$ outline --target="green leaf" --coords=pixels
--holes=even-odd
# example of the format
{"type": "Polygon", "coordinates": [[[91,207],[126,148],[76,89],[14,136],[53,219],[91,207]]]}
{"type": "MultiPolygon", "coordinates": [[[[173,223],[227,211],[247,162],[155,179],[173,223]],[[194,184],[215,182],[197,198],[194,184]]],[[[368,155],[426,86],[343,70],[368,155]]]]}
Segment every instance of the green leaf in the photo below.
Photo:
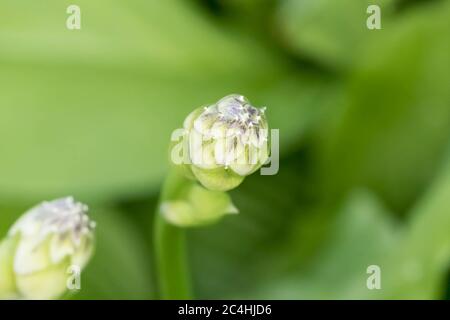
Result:
{"type": "MultiPolygon", "coordinates": [[[[241,283],[238,277],[239,287],[230,292],[229,296],[234,298],[287,299],[437,299],[442,297],[445,289],[443,285],[450,261],[450,219],[448,213],[450,194],[450,157],[447,157],[442,169],[425,195],[418,200],[408,216],[410,219],[402,225],[392,220],[392,214],[384,207],[373,193],[361,190],[352,192],[347,201],[335,218],[331,215],[327,215],[332,222],[325,233],[327,235],[315,249],[315,254],[309,257],[309,263],[303,263],[292,255],[293,250],[305,250],[301,242],[306,238],[299,236],[278,243],[276,252],[265,249],[265,263],[259,263],[254,267],[262,276],[258,278],[253,277],[253,286],[241,288],[241,283]],[[379,266],[381,271],[381,290],[368,290],[366,283],[370,275],[366,269],[372,265],[379,266]],[[272,261],[289,260],[290,268],[280,269],[278,264],[272,261]]],[[[297,233],[315,227],[310,223],[305,225],[305,219],[298,219],[296,223],[302,227],[291,230],[297,233]]],[[[323,215],[317,219],[322,223],[326,223],[323,215]]],[[[242,268],[245,277],[246,268],[242,268]]]]}
{"type": "Polygon", "coordinates": [[[384,270],[385,255],[392,251],[392,246],[396,244],[398,236],[390,219],[389,214],[374,195],[367,191],[360,190],[351,193],[345,205],[339,212],[337,218],[333,223],[325,245],[311,261],[307,267],[296,266],[290,273],[280,274],[269,282],[261,281],[260,287],[242,297],[248,297],[266,299],[363,299],[371,296],[371,291],[367,287],[366,282],[368,277],[367,268],[372,265],[378,265],[384,270]]]}
{"type": "Polygon", "coordinates": [[[362,44],[374,36],[383,36],[389,32],[389,16],[391,15],[393,0],[360,1],[346,0],[286,0],[280,6],[277,19],[286,41],[285,45],[298,55],[304,58],[308,58],[327,66],[338,69],[347,68],[351,66],[357,55],[362,44]],[[366,12],[369,5],[379,5],[381,9],[381,30],[369,30],[366,25],[366,21],[369,16],[366,12]]]}
{"type": "Polygon", "coordinates": [[[402,299],[441,299],[445,292],[445,281],[450,263],[450,217],[449,213],[450,201],[450,153],[448,153],[442,168],[426,193],[414,207],[411,213],[411,218],[407,225],[404,238],[393,255],[388,266],[390,271],[387,275],[385,290],[389,293],[389,298],[402,299]]]}
{"type": "Polygon", "coordinates": [[[171,131],[180,127],[185,116],[195,108],[214,101],[232,92],[245,94],[258,105],[267,105],[270,125],[281,130],[284,146],[293,145],[312,120],[311,114],[320,109],[321,87],[324,80],[308,74],[298,75],[291,71],[293,67],[255,41],[220,29],[194,5],[184,1],[94,1],[81,0],[77,3],[81,9],[81,30],[67,30],[65,26],[66,8],[72,2],[51,0],[44,7],[35,3],[2,2],[2,18],[0,22],[0,86],[2,90],[0,97],[0,193],[6,199],[23,199],[35,201],[70,194],[83,199],[95,201],[145,193],[157,187],[167,168],[167,148],[171,131]]]}
{"type": "Polygon", "coordinates": [[[375,40],[368,45],[351,79],[347,105],[336,129],[328,133],[328,141],[331,147],[322,170],[324,181],[329,182],[328,194],[342,194],[354,186],[363,185],[378,193],[396,212],[405,212],[432,179],[441,158],[445,152],[446,144],[450,135],[450,74],[446,66],[450,65],[450,46],[448,41],[442,41],[450,31],[450,6],[446,2],[415,10],[411,10],[382,38],[375,40]]]}

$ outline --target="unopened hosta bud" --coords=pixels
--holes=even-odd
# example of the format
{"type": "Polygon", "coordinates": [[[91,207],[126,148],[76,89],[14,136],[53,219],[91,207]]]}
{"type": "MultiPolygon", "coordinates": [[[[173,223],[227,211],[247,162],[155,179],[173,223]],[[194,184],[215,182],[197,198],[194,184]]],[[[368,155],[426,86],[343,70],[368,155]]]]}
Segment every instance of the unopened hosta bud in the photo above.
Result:
{"type": "Polygon", "coordinates": [[[186,119],[184,123],[185,135],[189,164],[185,165],[189,173],[196,178],[202,185],[211,190],[226,191],[234,188],[240,184],[244,178],[259,169],[268,160],[268,124],[264,112],[264,108],[259,109],[252,106],[244,96],[238,95],[229,95],[212,105],[194,110],[186,119]]]}
{"type": "Polygon", "coordinates": [[[94,246],[94,231],[95,224],[87,216],[88,207],[69,197],[41,204],[25,213],[11,228],[6,238],[0,245],[0,297],[28,299],[50,299],[60,297],[67,290],[68,268],[75,265],[80,271],[86,265],[92,254],[94,246]]]}
{"type": "Polygon", "coordinates": [[[182,183],[177,182],[177,186],[171,198],[167,200],[160,205],[160,211],[169,222],[180,227],[190,227],[206,225],[216,222],[227,214],[234,214],[239,212],[233,204],[230,197],[226,192],[214,191],[206,189],[194,182],[186,180],[182,183]]]}

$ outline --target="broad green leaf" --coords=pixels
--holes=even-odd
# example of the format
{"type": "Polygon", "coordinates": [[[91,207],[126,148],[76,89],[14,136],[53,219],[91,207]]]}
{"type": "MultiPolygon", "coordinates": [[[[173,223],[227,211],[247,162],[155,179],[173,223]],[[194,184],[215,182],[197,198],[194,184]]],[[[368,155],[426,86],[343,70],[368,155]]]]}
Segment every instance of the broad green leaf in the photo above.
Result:
{"type": "Polygon", "coordinates": [[[443,154],[450,135],[450,72],[450,45],[448,41],[443,41],[450,32],[450,7],[447,2],[437,3],[433,6],[408,11],[384,37],[370,43],[358,63],[351,80],[348,97],[348,105],[345,109],[336,130],[329,133],[330,152],[322,170],[324,181],[334,186],[328,190],[328,194],[343,193],[354,185],[363,185],[380,194],[395,211],[404,212],[424,189],[432,178],[443,154]]]}
{"type": "Polygon", "coordinates": [[[374,36],[383,36],[389,32],[390,26],[389,19],[392,12],[393,0],[378,0],[374,1],[362,0],[286,0],[281,2],[277,17],[277,21],[283,34],[286,46],[299,56],[318,62],[334,69],[349,68],[357,56],[361,45],[374,36]],[[370,15],[366,12],[369,5],[378,5],[381,9],[381,30],[371,30],[367,28],[366,22],[370,15]]]}
{"type": "Polygon", "coordinates": [[[232,92],[245,94],[257,105],[266,105],[271,127],[280,129],[283,146],[295,145],[299,138],[309,125],[324,96],[324,80],[309,74],[297,75],[290,65],[253,40],[221,29],[191,3],[179,0],[157,1],[78,1],[81,11],[81,30],[67,30],[65,25],[69,1],[47,1],[45,6],[35,3],[4,0],[0,6],[0,153],[0,194],[6,199],[23,199],[36,201],[70,194],[86,200],[101,200],[145,193],[157,187],[166,170],[168,141],[172,130],[180,127],[185,116],[195,108],[214,101],[232,92]]]}
{"type": "Polygon", "coordinates": [[[385,289],[389,294],[388,298],[403,299],[441,299],[445,293],[446,278],[450,264],[450,187],[450,152],[439,173],[423,197],[413,208],[407,225],[404,239],[399,245],[389,263],[385,289]]]}
{"type": "Polygon", "coordinates": [[[376,265],[385,271],[385,255],[392,251],[392,246],[396,244],[398,236],[387,211],[374,195],[366,191],[360,190],[351,193],[347,202],[339,212],[337,218],[333,223],[327,238],[326,243],[320,251],[311,261],[309,266],[293,268],[290,273],[283,274],[278,273],[277,278],[259,282],[260,287],[245,295],[237,294],[238,297],[246,298],[277,299],[363,299],[371,296],[371,291],[367,287],[367,268],[372,265],[376,265]]]}
{"type": "MultiPolygon", "coordinates": [[[[448,213],[450,194],[450,158],[447,157],[443,167],[423,198],[417,201],[406,223],[402,225],[391,220],[391,215],[373,194],[366,191],[352,192],[350,198],[328,230],[324,244],[308,265],[298,264],[297,268],[291,268],[290,272],[282,272],[262,266],[257,267],[267,275],[276,274],[277,278],[269,277],[267,281],[262,278],[254,283],[256,288],[247,292],[237,291],[232,293],[230,297],[273,299],[439,299],[445,295],[445,281],[450,261],[450,217],[448,213]],[[381,290],[369,290],[366,284],[371,273],[367,273],[367,268],[373,265],[379,266],[381,271],[381,290]]],[[[267,255],[266,266],[270,264],[270,260],[287,258],[284,253],[276,256],[267,255]]],[[[297,246],[301,251],[301,242],[297,246]]],[[[301,219],[298,223],[305,224],[301,219]]]]}

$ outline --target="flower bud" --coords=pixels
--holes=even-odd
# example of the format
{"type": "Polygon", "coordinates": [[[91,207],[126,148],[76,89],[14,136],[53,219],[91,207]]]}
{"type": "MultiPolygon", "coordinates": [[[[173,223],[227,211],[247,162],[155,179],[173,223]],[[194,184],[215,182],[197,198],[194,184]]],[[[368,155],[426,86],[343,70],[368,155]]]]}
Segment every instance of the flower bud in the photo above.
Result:
{"type": "Polygon", "coordinates": [[[178,186],[173,198],[161,203],[160,209],[167,221],[180,227],[193,227],[211,224],[219,220],[227,214],[235,214],[239,212],[233,204],[229,195],[224,192],[214,191],[206,189],[194,182],[188,181],[178,186]]]}
{"type": "Polygon", "coordinates": [[[240,95],[230,95],[223,98],[216,103],[207,107],[195,109],[185,120],[184,125],[186,143],[190,162],[187,166],[188,174],[195,177],[203,186],[211,190],[226,191],[234,188],[240,184],[244,178],[259,169],[268,160],[268,124],[264,112],[264,108],[260,109],[253,107],[246,98],[240,95]]]}
{"type": "Polygon", "coordinates": [[[59,297],[65,292],[69,275],[67,271],[70,266],[76,266],[81,270],[87,263],[93,253],[94,243],[94,233],[95,223],[88,218],[87,213],[88,209],[86,205],[76,202],[73,198],[69,197],[49,202],[45,202],[26,212],[11,228],[6,239],[0,245],[0,297],[32,299],[50,299],[59,297]]]}

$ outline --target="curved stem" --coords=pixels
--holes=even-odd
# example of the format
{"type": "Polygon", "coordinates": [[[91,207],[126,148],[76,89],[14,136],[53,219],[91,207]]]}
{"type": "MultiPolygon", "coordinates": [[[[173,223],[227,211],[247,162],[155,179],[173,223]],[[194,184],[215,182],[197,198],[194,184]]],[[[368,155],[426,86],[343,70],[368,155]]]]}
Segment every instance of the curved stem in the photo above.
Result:
{"type": "Polygon", "coordinates": [[[184,183],[184,178],[173,171],[167,178],[165,183],[156,215],[156,219],[154,227],[156,259],[156,263],[161,299],[174,300],[178,300],[191,299],[190,278],[189,270],[188,266],[185,239],[185,230],[169,223],[160,212],[160,204],[171,197],[175,191],[184,183]]]}

